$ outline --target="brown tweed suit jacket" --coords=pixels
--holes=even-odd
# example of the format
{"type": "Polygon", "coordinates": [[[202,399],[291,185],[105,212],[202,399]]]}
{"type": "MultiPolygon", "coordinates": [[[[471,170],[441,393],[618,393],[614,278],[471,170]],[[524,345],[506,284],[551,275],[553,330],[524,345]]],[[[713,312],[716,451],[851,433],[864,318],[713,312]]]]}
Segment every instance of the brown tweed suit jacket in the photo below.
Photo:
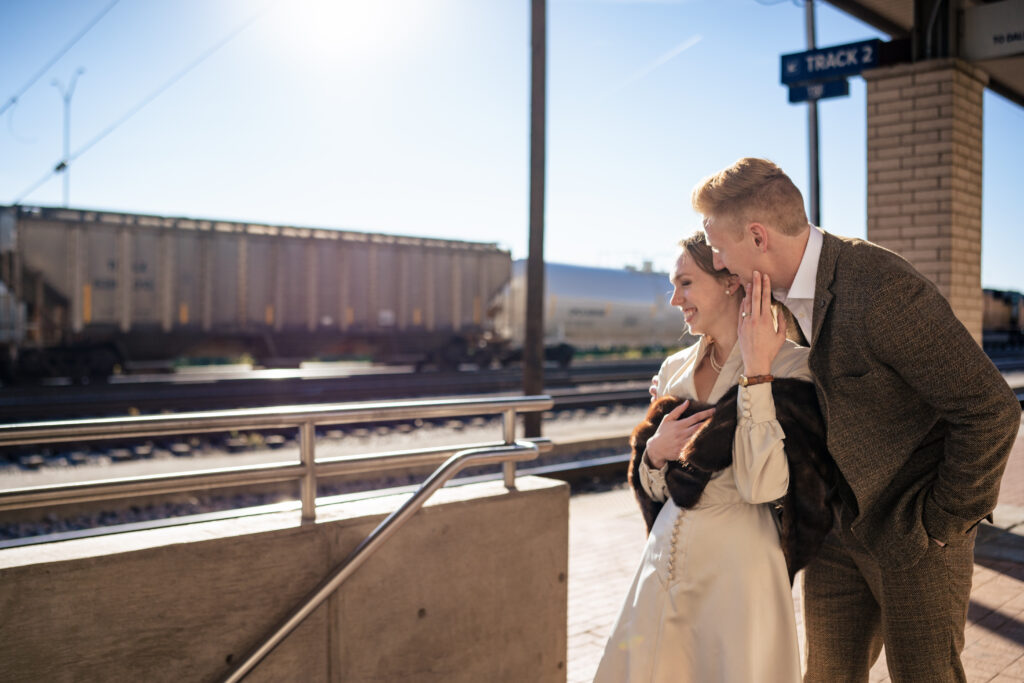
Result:
{"type": "Polygon", "coordinates": [[[852,531],[882,565],[898,567],[913,564],[926,552],[930,537],[948,543],[967,542],[967,532],[995,508],[1000,479],[1020,425],[1020,404],[1000,374],[955,315],[937,288],[897,254],[865,241],[825,234],[817,272],[809,361],[826,425],[828,446],[846,482],[841,491],[853,514],[852,531]]]}

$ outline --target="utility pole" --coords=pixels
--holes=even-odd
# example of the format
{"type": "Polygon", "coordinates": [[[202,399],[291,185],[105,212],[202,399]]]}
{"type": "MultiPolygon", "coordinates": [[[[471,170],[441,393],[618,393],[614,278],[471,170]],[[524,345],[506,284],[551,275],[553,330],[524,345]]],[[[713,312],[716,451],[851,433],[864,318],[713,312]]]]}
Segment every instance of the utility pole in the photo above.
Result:
{"type": "Polygon", "coordinates": [[[56,78],[50,84],[57,88],[61,95],[63,100],[63,152],[61,161],[55,169],[63,174],[63,205],[66,209],[69,205],[69,173],[70,139],[70,106],[75,87],[79,76],[85,72],[85,68],[79,67],[73,75],[66,90],[56,78]]]}
{"type": "MultiPolygon", "coordinates": [[[[546,0],[531,0],[531,111],[530,166],[529,245],[527,268],[526,317],[523,357],[523,390],[526,395],[543,394],[544,331],[543,327],[545,279],[543,247],[544,233],[546,84],[546,0]]],[[[527,437],[541,436],[541,413],[529,413],[524,416],[524,432],[527,437]]]]}
{"type": "MultiPolygon", "coordinates": [[[[819,190],[820,173],[819,168],[818,139],[818,121],[817,98],[809,98],[808,103],[809,173],[809,221],[816,226],[820,225],[819,190]]],[[[807,50],[816,50],[814,0],[805,0],[805,12],[807,43],[807,50]]]]}

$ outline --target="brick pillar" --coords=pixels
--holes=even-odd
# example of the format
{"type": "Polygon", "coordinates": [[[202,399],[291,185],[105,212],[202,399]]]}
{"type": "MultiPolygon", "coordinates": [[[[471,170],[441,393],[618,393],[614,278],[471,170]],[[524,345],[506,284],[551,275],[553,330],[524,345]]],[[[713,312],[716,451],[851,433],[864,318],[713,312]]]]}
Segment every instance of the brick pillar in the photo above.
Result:
{"type": "Polygon", "coordinates": [[[862,74],[867,82],[867,239],[903,255],[945,295],[957,315],[980,344],[983,306],[981,287],[981,237],[983,93],[989,77],[961,60],[943,59],[871,70],[862,74]]]}

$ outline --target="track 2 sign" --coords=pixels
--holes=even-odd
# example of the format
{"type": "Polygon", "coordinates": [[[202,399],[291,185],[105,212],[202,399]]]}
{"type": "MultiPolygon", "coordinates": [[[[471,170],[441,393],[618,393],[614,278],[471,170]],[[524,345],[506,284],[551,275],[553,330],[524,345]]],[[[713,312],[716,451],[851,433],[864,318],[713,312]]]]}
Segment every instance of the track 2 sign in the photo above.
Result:
{"type": "Polygon", "coordinates": [[[871,40],[783,55],[781,59],[781,84],[792,85],[833,80],[846,76],[859,74],[863,70],[876,67],[879,63],[879,51],[880,39],[871,40]]]}

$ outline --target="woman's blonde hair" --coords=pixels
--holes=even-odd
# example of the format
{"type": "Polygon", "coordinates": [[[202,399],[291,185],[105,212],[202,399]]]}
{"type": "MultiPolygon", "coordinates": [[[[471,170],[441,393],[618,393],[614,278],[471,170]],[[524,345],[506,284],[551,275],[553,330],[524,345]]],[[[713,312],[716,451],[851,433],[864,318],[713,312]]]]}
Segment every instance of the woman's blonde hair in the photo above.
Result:
{"type": "Polygon", "coordinates": [[[739,160],[729,167],[702,180],[692,191],[691,202],[694,209],[703,216],[727,217],[737,219],[744,224],[755,221],[766,223],[785,235],[796,235],[803,231],[808,224],[801,193],[782,169],[769,160],[747,157],[739,160]]]}

